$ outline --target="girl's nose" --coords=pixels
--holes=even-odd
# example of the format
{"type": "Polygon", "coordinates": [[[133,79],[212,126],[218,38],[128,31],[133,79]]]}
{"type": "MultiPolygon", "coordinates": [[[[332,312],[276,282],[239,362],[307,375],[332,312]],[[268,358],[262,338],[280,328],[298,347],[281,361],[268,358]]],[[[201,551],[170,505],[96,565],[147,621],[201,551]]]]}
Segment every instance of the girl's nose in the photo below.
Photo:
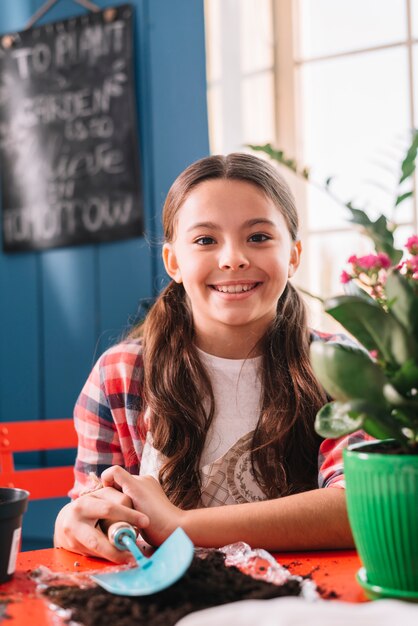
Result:
{"type": "Polygon", "coordinates": [[[219,265],[220,269],[229,270],[233,270],[244,269],[249,266],[249,261],[247,257],[244,252],[240,248],[227,246],[223,249],[220,256],[219,261],[219,265]]]}

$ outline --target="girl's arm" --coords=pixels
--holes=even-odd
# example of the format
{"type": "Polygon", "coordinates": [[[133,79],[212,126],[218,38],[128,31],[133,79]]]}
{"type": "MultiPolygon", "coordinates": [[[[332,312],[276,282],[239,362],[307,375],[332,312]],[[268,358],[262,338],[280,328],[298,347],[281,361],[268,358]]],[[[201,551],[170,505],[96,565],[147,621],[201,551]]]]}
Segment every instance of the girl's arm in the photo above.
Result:
{"type": "Polygon", "coordinates": [[[117,562],[126,561],[129,555],[112,547],[106,536],[97,525],[98,520],[125,521],[139,527],[147,524],[148,520],[133,509],[131,500],[119,491],[111,489],[97,489],[101,472],[107,467],[117,464],[127,467],[132,472],[137,474],[139,470],[139,453],[142,441],[138,431],[129,427],[129,423],[142,424],[141,374],[142,370],[142,360],[138,342],[125,342],[108,350],[99,358],[81,392],[75,407],[74,418],[78,436],[78,447],[75,468],[75,483],[70,493],[73,500],[60,511],[55,524],[54,545],[76,552],[105,558],[117,562]]]}
{"type": "Polygon", "coordinates": [[[354,545],[346,511],[345,491],[341,489],[326,488],[261,502],[211,508],[186,512],[183,528],[197,545],[204,547],[224,545],[238,541],[244,541],[253,546],[275,551],[289,551],[327,549],[352,548],[354,545]]]}
{"type": "Polygon", "coordinates": [[[160,545],[177,526],[181,526],[189,536],[195,545],[203,547],[217,547],[238,541],[245,541],[253,547],[264,548],[272,551],[349,548],[354,546],[347,515],[344,489],[324,488],[272,500],[254,503],[221,506],[184,511],[173,505],[165,495],[158,482],[152,477],[133,477],[120,467],[113,467],[106,470],[102,475],[103,484],[120,490],[131,499],[134,507],[150,518],[144,536],[152,545],[160,545]]]}

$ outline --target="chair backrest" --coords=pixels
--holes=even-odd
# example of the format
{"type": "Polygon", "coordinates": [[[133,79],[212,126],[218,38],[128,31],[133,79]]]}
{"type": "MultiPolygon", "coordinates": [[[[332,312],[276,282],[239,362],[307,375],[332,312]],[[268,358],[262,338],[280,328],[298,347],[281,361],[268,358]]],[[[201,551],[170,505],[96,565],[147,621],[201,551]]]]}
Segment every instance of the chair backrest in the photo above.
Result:
{"type": "Polygon", "coordinates": [[[72,418],[51,420],[12,422],[0,423],[0,486],[21,488],[29,491],[31,500],[66,496],[73,484],[74,480],[73,466],[55,467],[45,467],[33,469],[15,469],[14,453],[19,452],[40,451],[77,448],[77,436],[72,418]]]}

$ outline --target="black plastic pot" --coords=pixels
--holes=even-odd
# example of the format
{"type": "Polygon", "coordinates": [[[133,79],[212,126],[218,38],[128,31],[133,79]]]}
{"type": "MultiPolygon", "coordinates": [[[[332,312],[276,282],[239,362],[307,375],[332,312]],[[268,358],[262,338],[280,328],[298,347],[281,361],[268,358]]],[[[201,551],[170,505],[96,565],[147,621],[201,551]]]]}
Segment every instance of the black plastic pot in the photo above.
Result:
{"type": "Polygon", "coordinates": [[[11,488],[0,488],[0,584],[8,581],[12,576],[15,570],[16,560],[20,545],[22,522],[23,515],[27,509],[27,505],[29,492],[21,489],[11,488]]]}

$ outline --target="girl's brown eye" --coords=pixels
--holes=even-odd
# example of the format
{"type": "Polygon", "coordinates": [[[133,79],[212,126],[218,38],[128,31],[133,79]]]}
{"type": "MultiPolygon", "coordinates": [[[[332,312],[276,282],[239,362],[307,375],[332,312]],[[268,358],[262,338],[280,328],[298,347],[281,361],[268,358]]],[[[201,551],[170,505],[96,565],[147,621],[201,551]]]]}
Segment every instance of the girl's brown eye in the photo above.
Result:
{"type": "Polygon", "coordinates": [[[256,233],[249,238],[249,241],[256,242],[263,242],[271,239],[271,237],[263,233],[256,233]]]}
{"type": "Polygon", "coordinates": [[[209,245],[215,243],[214,239],[210,237],[206,236],[202,236],[204,237],[200,237],[193,242],[197,244],[202,246],[209,245]]]}

